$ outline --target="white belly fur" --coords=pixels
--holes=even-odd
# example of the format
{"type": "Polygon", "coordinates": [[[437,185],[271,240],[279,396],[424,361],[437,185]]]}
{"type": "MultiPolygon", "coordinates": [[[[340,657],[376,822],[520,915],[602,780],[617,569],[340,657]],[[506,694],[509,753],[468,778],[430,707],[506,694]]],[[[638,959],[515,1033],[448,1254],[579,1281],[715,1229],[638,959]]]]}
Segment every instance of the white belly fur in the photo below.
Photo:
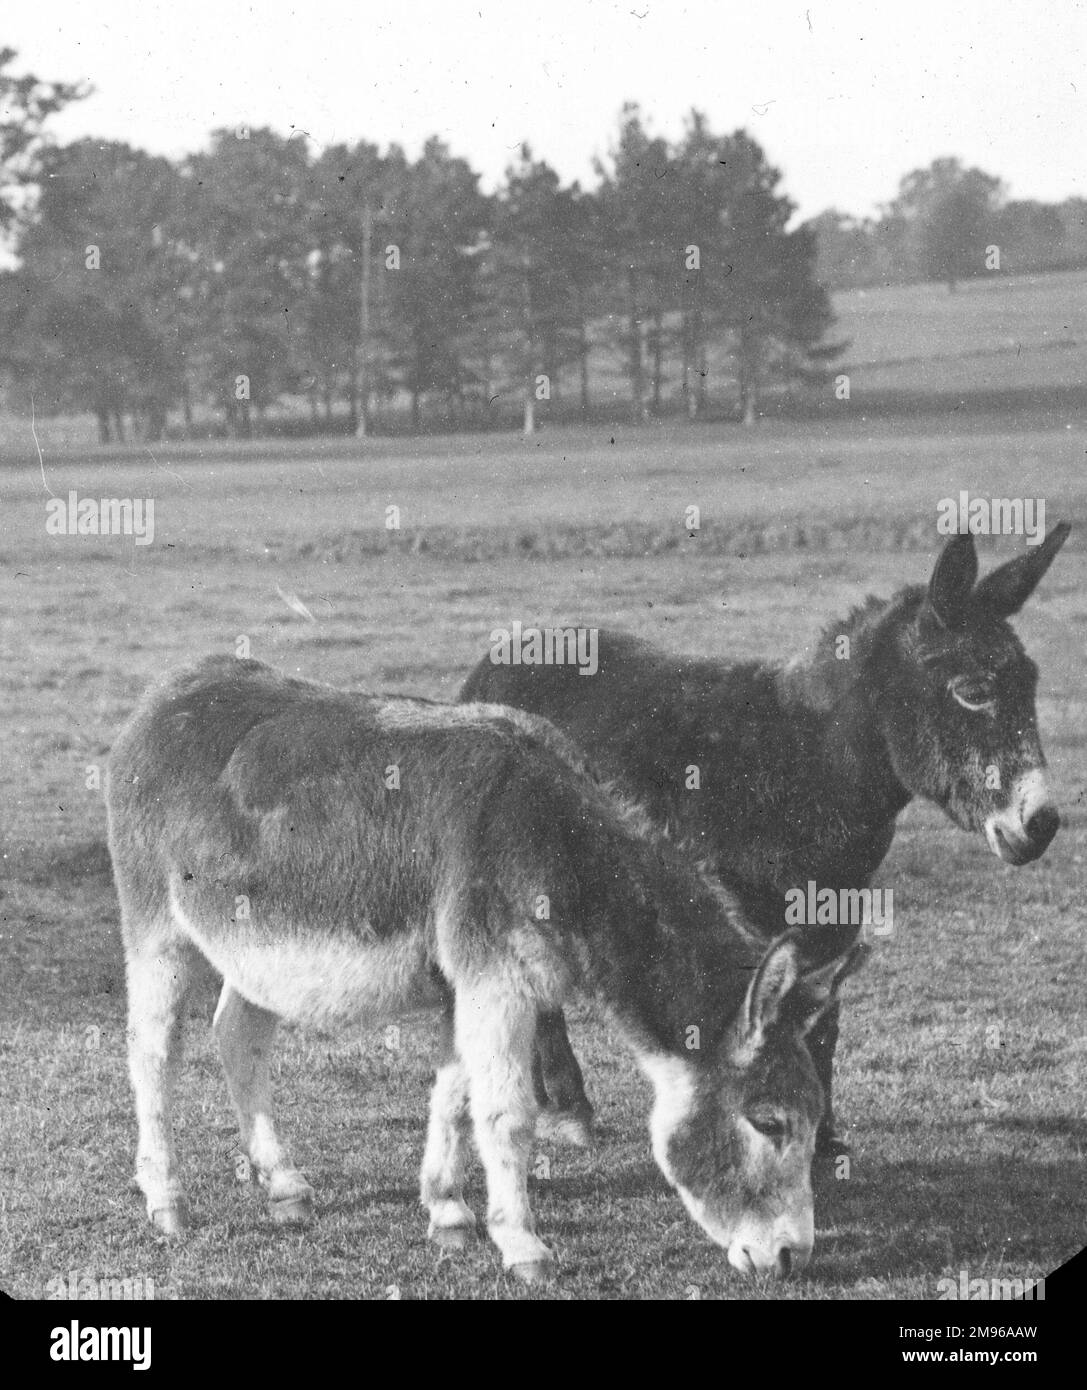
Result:
{"type": "Polygon", "coordinates": [[[252,928],[236,927],[228,940],[210,940],[173,900],[174,919],[214,968],[246,999],[280,1017],[305,1026],[329,1028],[360,1023],[368,1024],[422,1009],[434,1009],[441,1001],[430,974],[423,933],[409,930],[389,940],[373,942],[352,938],[330,939],[284,936],[269,941],[252,928]]]}

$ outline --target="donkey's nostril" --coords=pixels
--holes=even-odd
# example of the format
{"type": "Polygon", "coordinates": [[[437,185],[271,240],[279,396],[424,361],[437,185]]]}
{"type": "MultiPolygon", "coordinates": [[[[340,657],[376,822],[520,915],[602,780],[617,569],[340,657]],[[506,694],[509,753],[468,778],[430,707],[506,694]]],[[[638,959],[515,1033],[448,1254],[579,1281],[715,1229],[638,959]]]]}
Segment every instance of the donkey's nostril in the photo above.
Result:
{"type": "Polygon", "coordinates": [[[782,1278],[787,1278],[791,1272],[792,1264],[791,1248],[787,1246],[782,1246],[777,1253],[775,1272],[777,1277],[782,1278]]]}
{"type": "Polygon", "coordinates": [[[1032,845],[1040,853],[1048,845],[1055,835],[1060,825],[1060,817],[1058,812],[1053,806],[1044,806],[1032,815],[1025,828],[1032,845]]]}

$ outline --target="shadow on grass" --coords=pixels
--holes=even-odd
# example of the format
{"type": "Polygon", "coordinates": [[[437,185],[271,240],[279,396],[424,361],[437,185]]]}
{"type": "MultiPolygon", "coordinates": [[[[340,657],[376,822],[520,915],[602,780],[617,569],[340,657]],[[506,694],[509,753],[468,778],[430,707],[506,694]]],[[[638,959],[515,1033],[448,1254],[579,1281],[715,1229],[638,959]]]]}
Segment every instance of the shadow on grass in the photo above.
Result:
{"type": "Polygon", "coordinates": [[[1087,1120],[1077,1114],[1037,1116],[1012,1116],[986,1121],[986,1128],[1013,1133],[1027,1133],[1041,1136],[1065,1138],[1087,1149],[1087,1120]]]}
{"type": "Polygon", "coordinates": [[[850,1282],[863,1278],[931,1277],[936,1269],[991,1266],[1000,1263],[1027,1273],[1043,1267],[1056,1250],[1074,1251],[1087,1242],[1087,1204],[1079,1159],[1041,1161],[1011,1155],[974,1162],[943,1159],[872,1162],[856,1168],[850,1180],[835,1182],[832,1174],[816,1184],[817,1260],[809,1277],[817,1282],[850,1282]]]}

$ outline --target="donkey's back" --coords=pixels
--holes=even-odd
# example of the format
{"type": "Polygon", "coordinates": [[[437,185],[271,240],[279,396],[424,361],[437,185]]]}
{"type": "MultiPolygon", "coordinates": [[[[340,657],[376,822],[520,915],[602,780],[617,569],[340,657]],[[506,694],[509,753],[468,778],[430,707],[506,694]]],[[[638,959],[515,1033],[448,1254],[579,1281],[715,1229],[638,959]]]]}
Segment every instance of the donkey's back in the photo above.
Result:
{"type": "MultiPolygon", "coordinates": [[[[258,662],[214,657],[148,694],[113,751],[107,796],[111,844],[129,960],[183,938],[253,1003],[296,1022],[322,1024],[376,1017],[441,1002],[454,955],[468,956],[488,943],[464,939],[480,916],[467,911],[467,899],[481,878],[478,856],[498,853],[510,821],[493,813],[496,799],[511,804],[511,788],[533,776],[533,758],[555,763],[532,727],[542,722],[484,707],[452,707],[411,700],[381,700],[285,677],[258,662]],[[480,810],[476,818],[451,813],[466,806],[480,810]]],[[[533,885],[510,883],[506,897],[511,901],[533,885]]],[[[500,917],[493,905],[487,917],[493,940],[500,917]]]]}

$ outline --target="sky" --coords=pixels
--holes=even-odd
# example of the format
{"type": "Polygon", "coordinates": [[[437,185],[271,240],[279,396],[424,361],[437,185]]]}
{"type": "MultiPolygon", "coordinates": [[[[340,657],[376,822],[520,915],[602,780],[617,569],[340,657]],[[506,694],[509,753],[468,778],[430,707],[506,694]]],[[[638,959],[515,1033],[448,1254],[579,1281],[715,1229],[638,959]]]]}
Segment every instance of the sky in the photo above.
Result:
{"type": "Polygon", "coordinates": [[[201,148],[212,128],[269,125],[285,133],[304,130],[317,145],[359,139],[400,144],[413,156],[436,133],[493,187],[525,139],[567,179],[593,183],[593,157],[607,154],[624,100],[640,102],[652,133],[677,137],[692,105],[705,111],[714,130],[748,129],[784,174],[783,185],[805,218],[830,207],[866,216],[891,199],[904,172],[951,153],[1006,180],[1011,196],[1052,201],[1083,195],[1087,118],[1087,0],[825,0],[736,3],[732,0],[475,0],[322,0],[237,3],[233,0],[42,0],[7,8],[0,42],[19,51],[15,71],[88,84],[95,92],[52,122],[56,139],[103,136],[174,157],[201,148]]]}

